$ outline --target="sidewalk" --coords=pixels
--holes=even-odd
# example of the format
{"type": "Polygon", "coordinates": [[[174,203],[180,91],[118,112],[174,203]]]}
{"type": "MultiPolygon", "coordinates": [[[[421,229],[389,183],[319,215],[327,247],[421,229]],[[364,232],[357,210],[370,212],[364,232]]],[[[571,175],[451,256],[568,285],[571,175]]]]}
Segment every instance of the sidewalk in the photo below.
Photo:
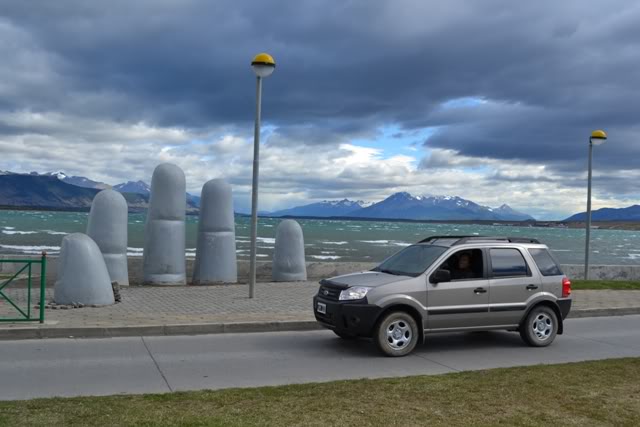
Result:
{"type": "MultiPolygon", "coordinates": [[[[257,283],[255,299],[248,299],[248,285],[235,285],[200,287],[130,287],[121,289],[122,302],[112,306],[95,308],[89,307],[61,310],[46,309],[45,314],[45,324],[33,323],[0,323],[0,339],[11,339],[57,337],[97,337],[120,336],[163,335],[317,329],[312,310],[312,296],[318,291],[317,281],[288,283],[257,283]]],[[[605,316],[631,314],[640,314],[640,291],[607,291],[583,290],[573,292],[574,301],[570,317],[605,316]]],[[[5,292],[21,306],[26,306],[26,289],[13,289],[5,292]]],[[[0,318],[14,315],[15,311],[6,301],[0,301],[0,318]]],[[[53,298],[53,289],[46,289],[46,302],[53,298]]],[[[38,290],[32,296],[32,306],[38,301],[38,290]]]]}

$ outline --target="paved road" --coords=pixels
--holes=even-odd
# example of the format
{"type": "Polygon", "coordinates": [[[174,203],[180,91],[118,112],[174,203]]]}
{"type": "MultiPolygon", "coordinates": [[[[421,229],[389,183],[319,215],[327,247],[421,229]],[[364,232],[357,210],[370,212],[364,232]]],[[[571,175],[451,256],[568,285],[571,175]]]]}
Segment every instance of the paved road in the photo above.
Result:
{"type": "Polygon", "coordinates": [[[426,374],[437,374],[466,370],[635,356],[640,356],[640,315],[630,316],[571,319],[567,321],[564,335],[559,337],[551,347],[540,349],[525,347],[517,334],[504,332],[447,334],[431,336],[429,343],[417,349],[410,357],[390,358],[379,357],[372,344],[366,341],[351,342],[338,339],[329,331],[240,334],[133,338],[89,339],[71,339],[4,341],[0,344],[0,400],[56,396],[105,395],[124,393],[142,393],[328,381],[337,379],[387,377],[426,374]]]}

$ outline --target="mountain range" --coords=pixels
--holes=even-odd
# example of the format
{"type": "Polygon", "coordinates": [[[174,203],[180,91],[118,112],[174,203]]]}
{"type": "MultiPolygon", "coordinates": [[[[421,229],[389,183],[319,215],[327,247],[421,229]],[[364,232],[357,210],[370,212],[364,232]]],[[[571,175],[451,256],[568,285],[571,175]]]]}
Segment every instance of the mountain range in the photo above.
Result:
{"type": "MultiPolygon", "coordinates": [[[[372,218],[389,219],[432,220],[478,220],[501,221],[535,221],[530,215],[518,211],[505,204],[497,208],[488,207],[456,196],[415,196],[405,192],[398,192],[377,203],[368,203],[360,200],[354,201],[348,199],[324,201],[272,212],[260,211],[260,215],[279,217],[288,216],[372,218]]],[[[105,188],[111,188],[124,194],[131,210],[145,209],[148,205],[151,187],[143,181],[127,181],[113,186],[81,176],[70,176],[60,171],[40,174],[36,172],[23,174],[0,170],[0,207],[40,208],[57,209],[88,209],[95,194],[105,188]]],[[[602,208],[592,212],[592,221],[640,221],[640,205],[634,205],[626,208],[602,208]]],[[[187,209],[189,213],[196,213],[200,205],[200,197],[186,193],[187,209]]],[[[565,219],[564,222],[584,221],[587,215],[583,212],[565,219]]]]}
{"type": "MultiPolygon", "coordinates": [[[[7,207],[34,208],[61,209],[86,209],[90,207],[93,199],[100,189],[77,186],[66,182],[53,175],[35,175],[31,174],[25,175],[6,173],[0,173],[0,206],[7,207]]],[[[144,209],[148,204],[148,198],[138,194],[128,193],[123,194],[131,210],[144,209]]]]}
{"type": "Polygon", "coordinates": [[[325,201],[274,212],[270,216],[301,216],[373,218],[423,220],[480,220],[517,221],[536,220],[529,215],[517,211],[505,204],[497,208],[480,205],[468,200],[455,196],[415,196],[405,192],[398,192],[379,202],[372,204],[367,204],[361,201],[351,201],[347,199],[336,201],[325,201]]]}
{"type": "MultiPolygon", "coordinates": [[[[128,203],[130,210],[139,210],[147,208],[150,195],[150,186],[142,181],[123,183],[113,186],[84,177],[74,176],[69,176],[62,172],[50,172],[41,174],[34,172],[27,174],[22,174],[5,171],[0,171],[0,206],[9,207],[58,209],[89,209],[94,196],[103,189],[111,188],[122,193],[128,203]]],[[[192,213],[197,211],[200,201],[199,197],[186,193],[187,211],[192,213]]]]}
{"type": "MultiPolygon", "coordinates": [[[[640,221],[640,205],[634,205],[624,208],[603,208],[592,211],[592,221],[640,221]]],[[[586,221],[586,212],[580,212],[564,220],[568,222],[577,221],[586,221]]]]}

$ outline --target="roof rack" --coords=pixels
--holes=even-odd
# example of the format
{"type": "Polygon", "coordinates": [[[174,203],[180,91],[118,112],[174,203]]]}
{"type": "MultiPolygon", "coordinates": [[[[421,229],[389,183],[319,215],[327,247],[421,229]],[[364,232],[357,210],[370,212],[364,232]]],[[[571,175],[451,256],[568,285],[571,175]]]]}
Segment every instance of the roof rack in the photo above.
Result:
{"type": "Polygon", "coordinates": [[[420,241],[417,243],[432,243],[438,240],[447,240],[451,241],[450,246],[460,245],[471,241],[480,242],[497,242],[520,243],[528,243],[539,244],[540,242],[536,239],[531,238],[513,237],[491,236],[467,236],[469,235],[459,236],[452,235],[448,236],[431,236],[420,241]]]}
{"type": "Polygon", "coordinates": [[[431,236],[424,239],[418,242],[419,243],[425,243],[436,240],[441,239],[448,239],[446,240],[458,239],[456,240],[463,239],[472,237],[476,237],[478,236],[464,235],[434,235],[436,236],[431,236]]]}

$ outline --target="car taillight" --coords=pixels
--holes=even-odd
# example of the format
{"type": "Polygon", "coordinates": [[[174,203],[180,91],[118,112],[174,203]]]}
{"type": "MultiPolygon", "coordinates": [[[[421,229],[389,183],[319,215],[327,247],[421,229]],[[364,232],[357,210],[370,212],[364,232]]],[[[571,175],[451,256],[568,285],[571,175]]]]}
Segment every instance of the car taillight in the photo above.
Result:
{"type": "Polygon", "coordinates": [[[562,297],[565,298],[570,296],[571,294],[571,281],[566,277],[564,277],[562,281],[562,297]]]}

